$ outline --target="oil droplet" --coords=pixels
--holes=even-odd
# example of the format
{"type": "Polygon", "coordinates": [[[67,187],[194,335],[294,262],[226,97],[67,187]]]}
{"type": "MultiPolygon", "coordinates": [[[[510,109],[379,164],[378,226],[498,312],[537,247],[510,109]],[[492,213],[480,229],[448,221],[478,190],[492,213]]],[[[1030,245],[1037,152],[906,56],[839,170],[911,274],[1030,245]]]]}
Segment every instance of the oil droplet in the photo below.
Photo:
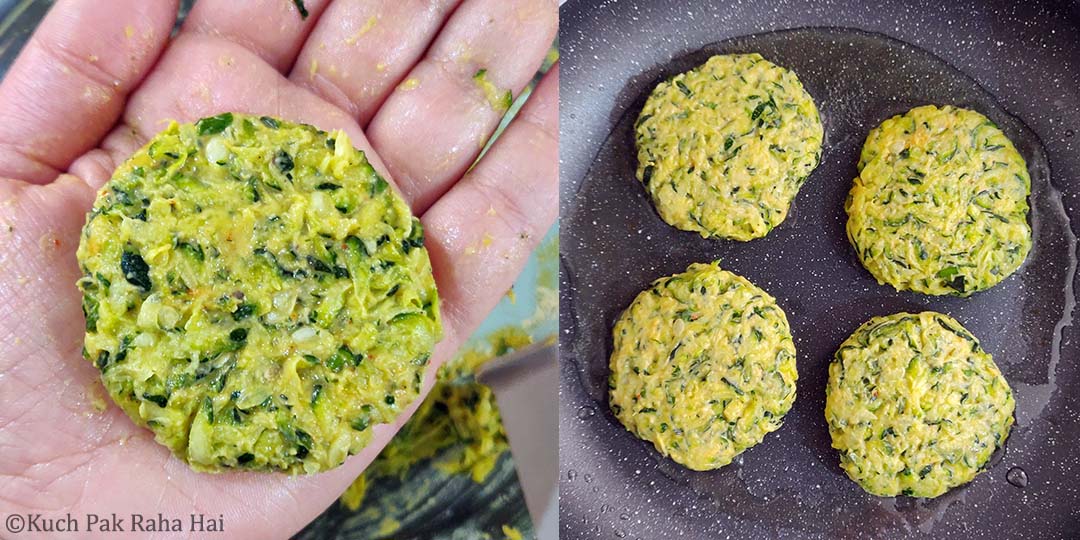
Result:
{"type": "Polygon", "coordinates": [[[1021,467],[1013,467],[1006,473],[1006,480],[1011,484],[1017,487],[1022,488],[1026,487],[1028,483],[1028,478],[1026,473],[1021,467]]]}
{"type": "Polygon", "coordinates": [[[592,406],[587,405],[579,408],[577,413],[577,417],[583,420],[588,418],[592,416],[596,413],[596,409],[592,406]]]}

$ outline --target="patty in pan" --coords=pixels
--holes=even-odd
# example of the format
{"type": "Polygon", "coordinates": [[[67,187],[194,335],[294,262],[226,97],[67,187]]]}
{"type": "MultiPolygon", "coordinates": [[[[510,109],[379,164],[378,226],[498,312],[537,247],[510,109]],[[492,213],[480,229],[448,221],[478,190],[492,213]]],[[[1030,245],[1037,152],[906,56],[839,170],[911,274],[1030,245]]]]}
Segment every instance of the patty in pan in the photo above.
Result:
{"type": "Polygon", "coordinates": [[[796,395],[796,355],[786,316],[772,297],[744,278],[720,269],[718,263],[691,265],[686,272],[658,280],[636,297],[614,326],[614,348],[610,361],[609,389],[611,409],[626,428],[640,438],[652,442],[660,453],[693,470],[707,470],[723,467],[744,450],[761,442],[765,435],[779,428],[796,395]]]}
{"type": "Polygon", "coordinates": [[[638,165],[636,175],[650,195],[661,218],[679,229],[698,232],[704,237],[726,238],[745,241],[764,236],[786,218],[790,206],[805,179],[819,163],[824,130],[815,104],[794,73],[754,54],[712,56],[705,64],[660,83],[649,96],[635,124],[638,165]]]}
{"type": "Polygon", "coordinates": [[[1015,272],[1032,248],[1031,230],[1027,220],[1030,179],[1024,159],[996,125],[980,113],[955,107],[926,105],[888,119],[868,134],[858,166],[859,171],[846,201],[848,237],[863,264],[880,283],[925,294],[966,296],[991,287],[1015,272]]]}
{"type": "Polygon", "coordinates": [[[985,469],[994,451],[1004,443],[1012,427],[1015,404],[1011,389],[988,353],[982,349],[977,339],[953,318],[930,311],[917,314],[903,313],[874,318],[862,325],[841,345],[829,367],[825,414],[834,447],[840,452],[840,464],[849,477],[874,496],[935,497],[969,481],[985,469]]]}

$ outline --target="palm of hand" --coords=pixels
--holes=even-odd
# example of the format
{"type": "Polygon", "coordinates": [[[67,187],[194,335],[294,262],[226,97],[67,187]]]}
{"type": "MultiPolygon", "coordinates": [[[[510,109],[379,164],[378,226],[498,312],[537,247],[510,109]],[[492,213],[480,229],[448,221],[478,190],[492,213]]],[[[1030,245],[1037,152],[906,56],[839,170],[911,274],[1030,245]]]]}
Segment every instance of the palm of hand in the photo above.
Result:
{"type": "Polygon", "coordinates": [[[408,414],[391,426],[377,426],[374,443],[338,469],[311,477],[234,473],[215,475],[194,473],[113,405],[98,413],[91,404],[105,397],[96,369],[81,357],[83,328],[75,253],[86,212],[115,167],[172,119],[188,121],[225,111],[267,114],[346,132],[388,178],[392,178],[423,222],[443,306],[445,337],[436,349],[427,383],[507,289],[556,213],[557,68],[543,81],[519,117],[477,165],[468,169],[501,116],[470,79],[481,68],[494,85],[519,92],[537,68],[555,34],[556,5],[544,0],[441,0],[422,6],[412,2],[307,1],[311,16],[302,21],[289,0],[200,0],[177,38],[167,41],[176,10],[175,3],[122,0],[102,8],[86,2],[58,2],[0,87],[0,262],[0,486],[0,513],[88,514],[221,515],[229,538],[275,538],[297,530],[325,508],[379,452],[408,414]],[[507,39],[516,44],[513,58],[498,55],[507,39]]]}

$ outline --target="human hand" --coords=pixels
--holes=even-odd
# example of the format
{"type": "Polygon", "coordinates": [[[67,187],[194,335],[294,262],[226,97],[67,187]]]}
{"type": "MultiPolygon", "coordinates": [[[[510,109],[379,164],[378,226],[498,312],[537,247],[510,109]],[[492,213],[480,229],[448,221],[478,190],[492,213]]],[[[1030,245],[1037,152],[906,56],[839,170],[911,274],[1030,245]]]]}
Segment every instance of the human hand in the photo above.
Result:
{"type": "Polygon", "coordinates": [[[169,39],[177,7],[175,1],[118,0],[106,3],[64,0],[57,3],[0,86],[0,273],[0,513],[70,514],[85,524],[85,515],[115,513],[129,521],[131,513],[189,520],[188,514],[221,515],[227,538],[277,538],[294,533],[328,506],[378,453],[420,402],[414,402],[393,425],[376,425],[372,444],[336,470],[313,476],[244,473],[208,474],[194,472],[113,405],[98,413],[92,403],[105,398],[98,371],[80,355],[84,327],[76,281],[81,276],[75,257],[80,231],[97,190],[119,164],[173,119],[185,122],[227,111],[273,116],[343,131],[400,190],[422,221],[441,300],[445,338],[437,346],[426,376],[425,393],[438,366],[445,362],[499,300],[557,215],[557,66],[544,78],[519,116],[475,167],[470,167],[502,115],[472,79],[480,68],[495,87],[520,92],[542,61],[557,31],[557,4],[546,0],[391,1],[307,0],[304,20],[291,0],[199,0],[177,37],[169,39]]]}

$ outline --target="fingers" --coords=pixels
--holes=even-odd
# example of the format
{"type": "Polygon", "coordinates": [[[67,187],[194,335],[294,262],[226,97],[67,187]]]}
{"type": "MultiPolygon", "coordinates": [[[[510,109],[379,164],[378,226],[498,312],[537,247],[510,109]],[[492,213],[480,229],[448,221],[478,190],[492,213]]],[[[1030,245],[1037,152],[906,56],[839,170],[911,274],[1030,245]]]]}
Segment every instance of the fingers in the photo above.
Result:
{"type": "Polygon", "coordinates": [[[558,16],[556,4],[550,0],[467,0],[451,17],[425,57],[387,99],[368,126],[367,133],[373,146],[386,163],[415,212],[422,213],[458,179],[473,162],[506,110],[506,92],[519,93],[536,72],[554,39],[558,16]]]}
{"type": "Polygon", "coordinates": [[[337,0],[330,5],[305,44],[290,76],[292,81],[307,87],[357,118],[362,126],[367,124],[380,104],[421,57],[449,14],[458,5],[459,0],[410,1],[394,0],[337,0]]]}
{"type": "Polygon", "coordinates": [[[71,174],[96,189],[105,183],[120,164],[139,149],[144,143],[137,132],[133,129],[125,125],[120,125],[107,135],[98,148],[77,158],[68,169],[71,174]]]}
{"type": "Polygon", "coordinates": [[[306,38],[331,0],[306,0],[300,3],[289,0],[200,0],[195,3],[183,27],[184,32],[209,35],[226,39],[246,48],[282,73],[287,73],[306,38]],[[304,18],[299,8],[301,4],[309,14],[304,18]]]}
{"type": "Polygon", "coordinates": [[[423,216],[426,241],[436,274],[446,332],[443,344],[456,347],[471,333],[513,282],[533,249],[558,215],[558,69],[556,65],[544,78],[520,113],[477,165],[423,216]]]}
{"type": "Polygon", "coordinates": [[[114,124],[122,112],[126,95],[139,83],[161,52],[174,22],[177,9],[176,1],[119,0],[103,4],[74,0],[63,0],[54,6],[17,59],[0,87],[0,175],[36,183],[50,182],[78,156],[93,148],[114,124]]]}
{"type": "MultiPolygon", "coordinates": [[[[291,84],[278,72],[246,48],[220,38],[180,34],[162,57],[154,71],[131,97],[124,119],[126,125],[118,127],[106,140],[103,146],[115,163],[120,163],[136,148],[167,126],[170,120],[189,122],[226,111],[282,117],[287,120],[308,123],[325,130],[342,129],[348,133],[354,145],[365,152],[375,168],[385,174],[386,169],[374,154],[361,129],[351,117],[308,91],[291,84]]],[[[90,183],[96,187],[108,178],[95,177],[90,183]]],[[[92,163],[86,169],[91,172],[96,168],[92,163]]]]}

